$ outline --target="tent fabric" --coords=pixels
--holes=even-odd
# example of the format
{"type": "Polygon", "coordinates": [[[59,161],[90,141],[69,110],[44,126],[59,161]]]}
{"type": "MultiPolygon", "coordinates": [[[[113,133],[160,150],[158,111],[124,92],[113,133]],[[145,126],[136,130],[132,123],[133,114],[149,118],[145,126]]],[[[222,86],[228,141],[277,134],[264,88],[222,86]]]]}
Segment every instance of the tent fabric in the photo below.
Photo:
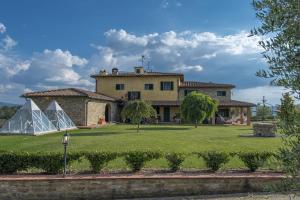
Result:
{"type": "Polygon", "coordinates": [[[6,122],[0,130],[0,133],[17,134],[39,135],[51,132],[53,132],[57,131],[57,129],[46,116],[39,108],[34,102],[33,100],[28,100],[13,116],[13,117],[6,122]]]}
{"type": "Polygon", "coordinates": [[[72,120],[70,118],[64,111],[56,101],[55,100],[51,102],[45,112],[45,114],[49,119],[55,126],[58,130],[64,130],[71,129],[75,129],[76,127],[72,120]]]}

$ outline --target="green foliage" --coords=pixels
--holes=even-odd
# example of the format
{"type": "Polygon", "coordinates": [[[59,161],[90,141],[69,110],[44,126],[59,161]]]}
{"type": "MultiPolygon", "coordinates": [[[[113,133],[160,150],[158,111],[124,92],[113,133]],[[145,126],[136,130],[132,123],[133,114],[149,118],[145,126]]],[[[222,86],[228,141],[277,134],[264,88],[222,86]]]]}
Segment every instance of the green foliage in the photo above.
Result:
{"type": "MultiPolygon", "coordinates": [[[[64,157],[62,153],[45,152],[41,153],[34,153],[30,154],[29,166],[32,167],[38,168],[43,170],[47,173],[50,174],[56,174],[61,173],[64,167],[64,157]]],[[[67,165],[70,165],[71,162],[78,160],[81,156],[81,154],[79,153],[68,153],[67,156],[67,165]]]]}
{"type": "Polygon", "coordinates": [[[181,105],[181,111],[182,117],[186,120],[191,121],[195,123],[195,127],[197,127],[198,122],[202,123],[205,118],[209,118],[213,116],[217,110],[217,108],[218,104],[217,104],[216,100],[212,99],[210,96],[202,94],[198,92],[191,92],[186,96],[181,105]]]}
{"type": "Polygon", "coordinates": [[[19,153],[11,152],[0,152],[0,173],[3,174],[8,174],[15,173],[18,171],[27,169],[30,159],[29,153],[25,152],[17,152],[19,153]]]}
{"type": "Polygon", "coordinates": [[[282,134],[286,135],[288,137],[283,138],[284,146],[280,149],[280,153],[279,157],[282,161],[283,166],[284,170],[292,176],[296,177],[300,175],[300,125],[299,114],[296,109],[293,99],[286,92],[281,100],[280,110],[278,114],[280,121],[278,125],[280,129],[282,134]]]}
{"type": "Polygon", "coordinates": [[[182,163],[185,159],[185,155],[181,153],[177,153],[173,152],[174,153],[169,153],[165,154],[165,158],[168,162],[168,165],[171,171],[174,172],[180,169],[180,167],[182,163]]]}
{"type": "Polygon", "coordinates": [[[198,153],[198,156],[203,158],[203,159],[205,162],[206,166],[210,169],[215,172],[216,171],[220,169],[222,165],[227,164],[225,163],[229,162],[229,155],[227,153],[223,152],[210,151],[208,152],[198,153]]]}
{"type": "Polygon", "coordinates": [[[300,29],[300,21],[299,0],[254,0],[253,3],[257,18],[261,21],[261,26],[252,30],[252,35],[266,36],[258,43],[264,50],[263,55],[269,66],[269,70],[262,70],[256,74],[262,77],[271,78],[273,83],[290,89],[298,95],[300,90],[300,83],[299,79],[300,69],[300,39],[299,35],[300,29]]]}
{"type": "Polygon", "coordinates": [[[240,152],[239,154],[238,152],[238,157],[242,160],[246,167],[248,167],[251,172],[255,172],[259,167],[262,167],[269,157],[270,158],[273,154],[274,153],[266,152],[240,152]]]}
{"type": "Polygon", "coordinates": [[[159,159],[157,158],[161,157],[161,153],[160,152],[144,151],[129,151],[131,152],[124,153],[124,157],[125,161],[127,164],[132,170],[132,171],[136,172],[141,170],[145,163],[146,162],[155,159],[159,159]]]}
{"type": "Polygon", "coordinates": [[[0,119],[6,119],[6,120],[11,118],[20,107],[21,106],[15,106],[11,107],[7,106],[2,106],[4,107],[0,107],[0,119]]]}
{"type": "Polygon", "coordinates": [[[11,106],[13,107],[7,106],[3,106],[1,107],[0,105],[0,129],[1,127],[5,122],[7,120],[11,118],[16,112],[20,107],[21,106],[11,106]]]}
{"type": "Polygon", "coordinates": [[[116,158],[118,154],[117,153],[109,152],[100,152],[97,151],[93,152],[87,152],[83,153],[83,154],[88,161],[90,162],[91,168],[94,173],[96,173],[100,172],[103,167],[110,161],[116,159],[116,158]]]}
{"type": "Polygon", "coordinates": [[[271,107],[265,106],[265,107],[261,105],[257,105],[256,110],[256,120],[260,120],[271,119],[273,118],[272,111],[271,107]]]}
{"type": "Polygon", "coordinates": [[[142,120],[143,119],[147,119],[152,117],[156,117],[156,112],[154,108],[148,103],[142,100],[136,100],[134,101],[129,101],[123,109],[121,113],[121,116],[126,119],[126,118],[130,119],[131,122],[138,125],[137,130],[138,133],[139,131],[139,125],[142,120]]]}

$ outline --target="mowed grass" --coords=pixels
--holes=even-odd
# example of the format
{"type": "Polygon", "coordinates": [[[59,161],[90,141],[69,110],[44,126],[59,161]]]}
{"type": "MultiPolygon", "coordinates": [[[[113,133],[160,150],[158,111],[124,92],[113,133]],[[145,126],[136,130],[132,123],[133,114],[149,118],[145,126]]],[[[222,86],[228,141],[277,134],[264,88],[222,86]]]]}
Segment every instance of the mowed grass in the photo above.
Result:
{"type": "MultiPolygon", "coordinates": [[[[100,150],[120,152],[135,150],[159,150],[163,152],[180,152],[187,153],[213,150],[229,152],[250,151],[277,151],[281,144],[281,138],[267,138],[239,137],[240,134],[252,134],[252,127],[244,126],[199,126],[197,129],[192,126],[178,125],[145,125],[141,126],[140,133],[136,133],[136,126],[132,125],[109,125],[96,129],[82,129],[70,131],[70,140],[69,151],[89,151],[100,150]]],[[[64,132],[40,136],[25,136],[21,135],[11,136],[0,136],[0,150],[25,151],[32,152],[49,151],[62,152],[63,148],[61,141],[64,132]]],[[[195,156],[188,156],[184,162],[183,167],[188,168],[204,168],[204,162],[195,156]]],[[[146,167],[157,168],[167,167],[167,162],[163,159],[160,159],[148,162],[146,167]]],[[[107,166],[108,169],[122,169],[127,167],[124,162],[120,157],[107,166]]],[[[243,164],[237,158],[233,158],[224,168],[244,168],[243,164]]],[[[87,162],[75,163],[74,169],[82,169],[87,167],[87,162]]],[[[267,167],[276,168],[275,164],[270,163],[267,167]]]]}

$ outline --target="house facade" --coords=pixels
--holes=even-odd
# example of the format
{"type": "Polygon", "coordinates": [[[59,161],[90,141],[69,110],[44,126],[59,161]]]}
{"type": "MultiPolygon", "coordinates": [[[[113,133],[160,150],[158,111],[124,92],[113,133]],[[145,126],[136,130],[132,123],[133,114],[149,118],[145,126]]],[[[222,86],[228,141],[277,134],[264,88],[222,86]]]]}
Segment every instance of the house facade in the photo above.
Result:
{"type": "Polygon", "coordinates": [[[246,102],[237,101],[231,99],[232,90],[235,86],[231,84],[225,84],[206,82],[184,81],[184,74],[178,73],[150,72],[145,71],[143,67],[135,67],[133,72],[120,72],[116,67],[109,73],[104,70],[90,76],[95,79],[95,92],[86,91],[81,89],[71,88],[38,92],[26,93],[23,97],[33,99],[42,110],[48,105],[47,103],[55,99],[76,124],[80,126],[87,126],[99,124],[102,120],[109,121],[121,121],[120,113],[127,101],[141,99],[147,101],[157,110],[157,122],[180,122],[180,105],[187,94],[193,91],[197,91],[208,95],[217,100],[219,103],[218,111],[212,119],[207,119],[206,122],[212,124],[219,123],[246,124],[250,125],[251,111],[251,107],[256,105],[246,102]]]}

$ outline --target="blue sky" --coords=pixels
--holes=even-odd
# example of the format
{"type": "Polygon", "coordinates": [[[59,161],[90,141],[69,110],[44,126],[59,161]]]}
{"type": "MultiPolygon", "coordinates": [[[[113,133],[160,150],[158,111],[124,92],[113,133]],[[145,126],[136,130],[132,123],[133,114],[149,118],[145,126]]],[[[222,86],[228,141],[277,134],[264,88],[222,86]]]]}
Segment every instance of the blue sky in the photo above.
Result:
{"type": "Polygon", "coordinates": [[[250,0],[229,0],[225,1],[213,0],[122,0],[99,1],[95,0],[82,1],[76,0],[43,1],[37,0],[20,1],[12,0],[2,0],[0,10],[0,101],[21,103],[19,96],[25,92],[66,87],[81,87],[94,91],[94,81],[88,76],[102,69],[110,70],[115,66],[125,71],[132,70],[133,65],[140,65],[139,59],[142,54],[146,55],[153,70],[158,71],[165,71],[184,72],[186,80],[209,81],[236,84],[237,88],[234,92],[234,99],[250,101],[256,103],[264,94],[270,103],[278,103],[283,89],[269,86],[269,81],[255,77],[255,72],[266,65],[260,54],[262,50],[257,45],[258,37],[248,37],[249,30],[258,24],[250,0]]]}

